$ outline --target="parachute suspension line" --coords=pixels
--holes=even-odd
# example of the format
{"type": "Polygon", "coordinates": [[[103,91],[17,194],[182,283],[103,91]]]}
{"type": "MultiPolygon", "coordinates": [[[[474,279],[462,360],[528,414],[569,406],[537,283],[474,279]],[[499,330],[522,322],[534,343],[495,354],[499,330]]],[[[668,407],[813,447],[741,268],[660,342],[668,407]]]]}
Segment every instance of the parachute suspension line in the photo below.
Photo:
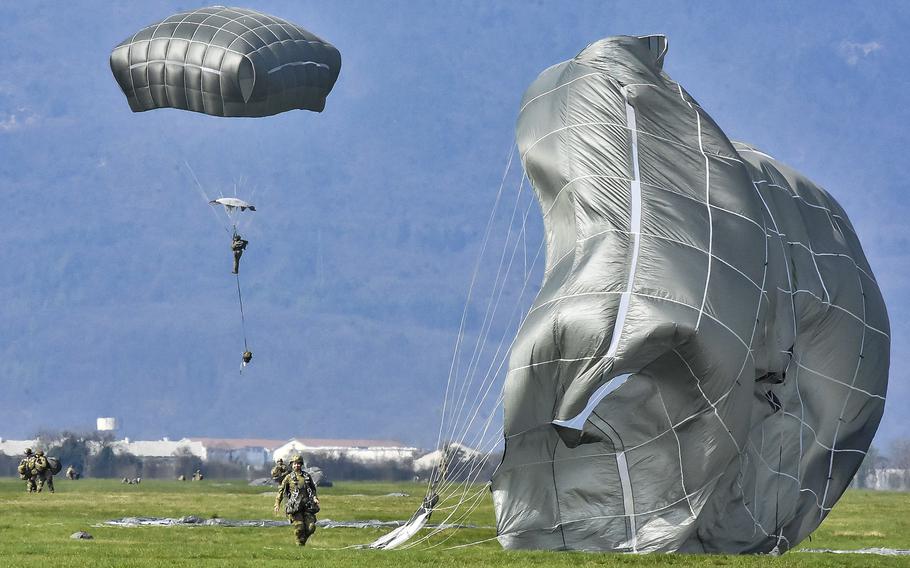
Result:
{"type": "MultiPolygon", "coordinates": [[[[469,410],[474,409],[473,415],[459,438],[459,442],[464,442],[466,436],[483,403],[502,367],[514,341],[514,337],[504,357],[494,373],[493,369],[498,360],[507,336],[517,315],[530,279],[530,274],[525,273],[519,294],[489,366],[484,374],[469,410]],[[484,396],[480,396],[483,391],[484,396]]],[[[495,296],[495,303],[489,319],[490,323],[478,342],[485,345],[492,327],[492,316],[497,310],[505,287],[506,279],[504,276],[501,286],[495,296]]],[[[516,239],[513,248],[509,263],[506,269],[506,274],[510,273],[517,253],[520,240],[516,239]]],[[[476,357],[472,362],[473,368],[469,378],[469,384],[473,384],[479,367],[480,358],[476,357]]],[[[535,267],[543,247],[542,240],[532,262],[531,268],[535,267]]],[[[526,221],[533,203],[525,211],[522,222],[523,227],[526,226],[526,221]]],[[[518,326],[523,322],[525,316],[522,313],[518,326]]],[[[510,243],[506,242],[506,249],[510,243]]],[[[454,430],[451,437],[455,437],[454,430]]]]}
{"type": "Polygon", "coordinates": [[[524,184],[525,177],[523,176],[516,196],[516,200],[511,213],[508,230],[499,261],[493,286],[481,326],[465,375],[465,379],[462,383],[456,402],[458,406],[454,412],[452,418],[451,430],[447,432],[449,439],[454,436],[472,385],[474,376],[473,370],[479,362],[479,358],[482,353],[485,342],[493,323],[493,319],[501,296],[505,288],[507,276],[512,264],[517,248],[518,241],[517,238],[508,266],[503,275],[503,266],[512,236],[512,231],[524,184]]]}
{"type": "MultiPolygon", "coordinates": [[[[488,438],[489,428],[503,399],[503,389],[500,388],[495,404],[484,422],[482,430],[474,435],[470,446],[478,445],[481,449],[479,453],[458,464],[449,477],[439,489],[441,502],[459,492],[456,486],[461,485],[461,496],[455,505],[438,509],[452,509],[451,513],[441,524],[450,524],[451,519],[466,502],[470,503],[468,510],[463,512],[455,523],[456,524],[472,512],[480,503],[479,497],[486,493],[489,484],[485,484],[479,489],[469,493],[469,489],[477,480],[487,462],[498,446],[503,432],[502,426],[488,438]],[[456,481],[467,469],[467,474],[464,480],[460,482],[456,481]]],[[[515,335],[502,358],[499,357],[504,341],[519,308],[530,278],[530,273],[525,273],[523,285],[517,301],[496,352],[486,373],[480,391],[485,393],[478,404],[475,396],[475,403],[470,406],[474,409],[473,415],[460,434],[458,444],[464,442],[485,401],[506,361],[515,339],[515,335]],[[498,360],[498,367],[492,371],[498,360]]],[[[545,241],[541,241],[531,265],[532,270],[536,265],[545,241]]],[[[437,528],[423,538],[408,546],[415,546],[444,529],[437,528]]],[[[513,260],[519,244],[517,239],[513,247],[513,260]]],[[[527,318],[527,313],[523,313],[518,327],[527,318]]],[[[452,534],[441,542],[430,546],[437,546],[452,536],[452,534]]]]}
{"type": "MultiPolygon", "coordinates": [[[[194,171],[187,160],[183,160],[185,165],[189,171],[194,181],[199,192],[207,205],[211,200],[205,191],[194,171]]],[[[222,219],[218,217],[218,215],[213,208],[209,207],[211,210],[216,222],[221,228],[227,232],[229,230],[224,225],[222,219]]]]}
{"type": "Polygon", "coordinates": [[[237,290],[239,303],[241,319],[241,327],[243,336],[244,346],[244,351],[249,351],[245,326],[245,319],[243,307],[243,303],[240,282],[239,273],[235,275],[236,277],[237,290]]]}
{"type": "MultiPolygon", "coordinates": [[[[469,309],[480,284],[480,269],[486,255],[517,146],[512,145],[505,171],[484,232],[479,254],[475,264],[456,339],[447,382],[436,446],[443,457],[433,467],[428,480],[428,497],[434,496],[433,510],[447,513],[445,520],[427,534],[408,543],[400,541],[404,548],[412,548],[439,534],[453,518],[466,519],[483,503],[490,486],[488,482],[477,486],[477,480],[487,471],[486,466],[501,445],[505,426],[494,427],[503,403],[504,389],[496,387],[518,333],[514,333],[511,341],[503,354],[507,335],[527,319],[529,311],[521,309],[528,286],[544,245],[543,239],[532,261],[528,262],[527,219],[535,203],[532,192],[528,191],[529,201],[524,212],[520,212],[526,175],[522,172],[491,290],[472,353],[463,374],[460,369],[467,354],[464,344],[469,309]],[[496,323],[506,318],[497,315],[507,285],[515,278],[522,279],[522,286],[488,366],[484,362],[492,350],[491,338],[496,323]],[[475,451],[467,452],[458,447],[467,440],[475,451]],[[515,257],[522,253],[522,261],[515,257]],[[443,500],[454,500],[450,505],[443,500]],[[520,271],[516,276],[513,269],[520,271]]],[[[437,547],[454,536],[454,532],[429,547],[437,547]]]]}
{"type": "MultiPolygon", "coordinates": [[[[472,426],[481,410],[505,363],[517,337],[517,332],[501,357],[499,355],[504,344],[504,340],[519,309],[530,278],[526,277],[501,340],[486,372],[478,393],[485,391],[478,403],[477,396],[471,407],[475,410],[469,421],[462,431],[457,444],[464,444],[472,426]],[[499,364],[494,372],[493,368],[498,360],[499,364]],[[482,385],[486,385],[485,390],[482,385]]],[[[504,384],[500,387],[498,395],[481,432],[475,434],[468,446],[483,445],[486,440],[486,433],[499,408],[503,401],[504,384]]],[[[472,462],[469,460],[458,465],[451,478],[457,479],[459,474],[472,462]]],[[[543,248],[543,241],[542,241],[532,261],[531,268],[535,267],[543,248]]],[[[527,313],[523,313],[517,326],[519,329],[527,317],[527,313]]],[[[498,445],[499,432],[494,441],[498,445]]],[[[482,469],[485,464],[481,463],[478,469],[482,469]]],[[[475,466],[471,465],[472,473],[475,466]]]]}
{"type": "MultiPolygon", "coordinates": [[[[442,417],[436,443],[437,448],[441,446],[450,391],[453,390],[452,379],[455,373],[456,366],[460,347],[464,333],[465,324],[469,307],[480,266],[492,229],[496,213],[514,157],[516,145],[511,144],[506,167],[493,205],[490,213],[481,244],[481,248],[474,268],[461,318],[447,380],[442,412],[442,417]]],[[[430,474],[431,482],[434,476],[430,474]]],[[[437,468],[433,467],[433,474],[437,468]]],[[[428,487],[428,491],[433,488],[428,487]]]]}
{"type": "MultiPolygon", "coordinates": [[[[458,492],[454,479],[458,479],[465,468],[469,466],[465,479],[461,482],[461,496],[456,504],[438,509],[450,509],[451,513],[432,531],[423,538],[409,546],[416,546],[428,540],[442,531],[446,525],[463,523],[481,503],[489,488],[489,483],[485,483],[478,488],[470,490],[471,486],[476,482],[494,451],[498,448],[501,437],[504,433],[502,425],[489,438],[487,434],[489,427],[496,415],[494,409],[485,420],[484,429],[479,438],[485,439],[485,443],[476,445],[472,442],[471,446],[480,448],[482,455],[460,463],[454,472],[444,495],[439,498],[441,503],[458,492]],[[469,503],[467,509],[461,509],[465,503],[469,503]],[[449,487],[454,490],[449,492],[449,487]]],[[[439,547],[455,535],[454,531],[442,540],[428,546],[430,548],[439,547]]],[[[500,394],[497,398],[495,409],[502,403],[503,393],[500,388],[500,394]]],[[[500,364],[500,368],[505,361],[505,357],[500,364]]]]}
{"type": "MultiPolygon", "coordinates": [[[[498,344],[489,366],[481,381],[480,386],[477,390],[473,401],[468,410],[475,408],[474,417],[480,409],[478,405],[478,400],[485,384],[490,380],[490,385],[487,389],[487,392],[497,377],[498,371],[491,376],[491,372],[498,359],[504,343],[515,317],[518,313],[530,277],[525,271],[523,279],[523,283],[520,292],[498,344]]],[[[472,371],[469,366],[468,384],[473,385],[480,363],[480,356],[485,348],[492,326],[493,317],[498,309],[502,295],[505,289],[506,277],[504,276],[493,306],[488,325],[486,330],[480,338],[480,342],[482,347],[477,357],[473,362],[474,366],[472,371]]],[[[516,239],[508,265],[506,269],[506,275],[510,274],[518,249],[519,239],[516,239]]],[[[524,231],[528,214],[529,214],[533,203],[531,203],[525,212],[522,222],[522,231],[524,231]]],[[[467,434],[467,430],[473,421],[473,418],[465,427],[461,442],[463,442],[463,436],[467,434]]],[[[541,245],[538,250],[534,260],[535,265],[543,244],[541,240],[541,245]]],[[[485,396],[479,400],[481,405],[485,399],[485,396]]]]}

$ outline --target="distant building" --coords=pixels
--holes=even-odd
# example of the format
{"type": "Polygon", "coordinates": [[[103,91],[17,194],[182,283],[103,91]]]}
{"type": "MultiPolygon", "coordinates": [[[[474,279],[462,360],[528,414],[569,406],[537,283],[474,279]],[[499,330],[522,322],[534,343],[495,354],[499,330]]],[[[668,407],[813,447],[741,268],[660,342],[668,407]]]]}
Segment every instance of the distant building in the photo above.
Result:
{"type": "Polygon", "coordinates": [[[213,462],[234,463],[258,467],[267,466],[271,467],[272,455],[275,449],[286,443],[282,440],[260,439],[251,438],[229,439],[202,437],[195,437],[186,439],[193,443],[199,443],[204,448],[205,460],[213,462]]]}
{"type": "Polygon", "coordinates": [[[384,462],[394,462],[403,463],[415,458],[420,452],[419,448],[408,446],[395,440],[343,439],[327,439],[293,438],[271,452],[273,461],[281,458],[287,461],[292,455],[303,454],[317,458],[345,458],[365,464],[384,462]]]}
{"type": "MultiPolygon", "coordinates": [[[[104,442],[98,441],[87,441],[90,452],[95,455],[108,445],[118,455],[129,454],[142,458],[159,460],[191,455],[204,461],[247,465],[258,468],[268,467],[279,458],[287,460],[293,455],[304,454],[313,458],[346,459],[365,464],[373,464],[385,462],[408,463],[421,454],[419,449],[394,440],[294,438],[290,440],[247,438],[225,438],[195,437],[172,440],[166,437],[159,440],[133,440],[126,438],[104,442]]],[[[33,440],[15,441],[0,439],[0,452],[9,455],[22,455],[26,448],[53,446],[55,442],[33,440]]]]}
{"type": "MultiPolygon", "coordinates": [[[[115,454],[130,454],[142,458],[167,458],[182,455],[192,455],[203,460],[207,460],[207,448],[200,442],[184,438],[173,442],[166,437],[156,441],[133,441],[128,438],[113,441],[109,444],[115,454]]],[[[102,444],[96,443],[99,450],[102,444]]]]}
{"type": "Polygon", "coordinates": [[[115,432],[118,428],[118,420],[114,417],[98,417],[96,420],[96,430],[100,432],[115,432]]]}
{"type": "Polygon", "coordinates": [[[39,447],[38,440],[9,440],[0,438],[0,453],[10,456],[14,456],[23,455],[26,448],[31,448],[36,449],[39,447]]]}

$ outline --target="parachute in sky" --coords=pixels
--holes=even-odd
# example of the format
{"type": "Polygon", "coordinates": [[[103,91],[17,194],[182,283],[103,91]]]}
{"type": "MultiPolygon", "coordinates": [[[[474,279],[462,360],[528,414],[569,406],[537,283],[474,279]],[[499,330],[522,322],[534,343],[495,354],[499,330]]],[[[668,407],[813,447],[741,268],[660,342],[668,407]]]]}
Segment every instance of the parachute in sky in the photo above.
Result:
{"type": "Polygon", "coordinates": [[[340,53],[334,46],[304,29],[285,20],[248,9],[213,6],[175,14],[142,29],[126,39],[114,49],[110,57],[111,69],[132,110],[138,112],[167,107],[226,117],[263,117],[295,109],[321,112],[325,106],[326,98],[337,80],[341,66],[340,53]]]}
{"type": "Polygon", "coordinates": [[[223,197],[209,201],[210,205],[222,205],[227,213],[233,213],[238,209],[245,212],[248,208],[251,211],[256,211],[255,206],[245,201],[238,198],[224,197],[223,197]]]}
{"type": "Polygon", "coordinates": [[[544,214],[547,268],[541,290],[514,343],[504,390],[504,457],[492,481],[498,537],[505,548],[662,552],[748,553],[786,551],[808,536],[825,518],[860,466],[881,419],[886,394],[890,344],[888,316],[878,285],[847,215],[829,194],[801,174],[748,144],[733,142],[688,93],[662,70],[665,37],[612,37],[591,44],[574,58],[544,71],[525,93],[517,125],[517,147],[544,214]]]}

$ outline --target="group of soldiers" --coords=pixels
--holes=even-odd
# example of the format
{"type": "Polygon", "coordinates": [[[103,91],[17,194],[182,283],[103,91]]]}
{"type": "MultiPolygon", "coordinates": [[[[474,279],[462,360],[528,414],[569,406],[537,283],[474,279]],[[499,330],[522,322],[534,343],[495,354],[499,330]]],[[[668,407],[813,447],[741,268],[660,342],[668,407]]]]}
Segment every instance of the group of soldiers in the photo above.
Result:
{"type": "Polygon", "coordinates": [[[316,489],[316,485],[309,473],[303,469],[303,460],[301,456],[297,455],[290,460],[290,469],[280,457],[271,472],[271,476],[279,485],[274,507],[275,514],[280,514],[282,500],[285,504],[284,511],[294,529],[296,539],[298,546],[304,546],[310,536],[314,535],[316,528],[316,514],[320,509],[316,489]]]}
{"type": "Polygon", "coordinates": [[[55,492],[53,481],[53,474],[50,463],[43,450],[38,450],[33,452],[31,448],[27,448],[24,456],[17,469],[21,479],[26,481],[27,493],[42,492],[46,484],[51,493],[55,492]]]}

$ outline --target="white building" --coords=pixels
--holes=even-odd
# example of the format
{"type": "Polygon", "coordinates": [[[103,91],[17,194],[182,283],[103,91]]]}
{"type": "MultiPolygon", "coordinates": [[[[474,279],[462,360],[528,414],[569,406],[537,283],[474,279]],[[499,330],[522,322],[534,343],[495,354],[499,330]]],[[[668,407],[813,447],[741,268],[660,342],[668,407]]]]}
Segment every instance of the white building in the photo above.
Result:
{"type": "Polygon", "coordinates": [[[190,442],[202,444],[205,454],[204,460],[215,462],[235,463],[260,467],[267,466],[271,467],[272,455],[275,449],[281,446],[286,442],[279,440],[247,438],[239,439],[228,439],[201,437],[188,438],[190,442]]]}
{"type": "MultiPolygon", "coordinates": [[[[130,454],[142,458],[165,458],[183,455],[192,455],[203,460],[207,460],[207,448],[200,442],[185,438],[176,441],[172,441],[165,437],[160,440],[152,441],[134,441],[127,438],[110,442],[111,447],[115,454],[130,454]]],[[[96,451],[100,451],[101,443],[92,443],[98,447],[96,451]]]]}
{"type": "Polygon", "coordinates": [[[10,456],[19,456],[24,455],[25,449],[29,448],[36,449],[39,447],[38,440],[9,440],[0,438],[0,453],[10,456]]]}
{"type": "Polygon", "coordinates": [[[418,448],[404,445],[400,442],[391,440],[362,440],[293,438],[274,450],[272,454],[272,460],[282,459],[287,460],[294,455],[303,454],[314,457],[333,458],[339,458],[343,457],[358,462],[368,464],[384,462],[406,462],[417,456],[419,452],[418,448]]]}

